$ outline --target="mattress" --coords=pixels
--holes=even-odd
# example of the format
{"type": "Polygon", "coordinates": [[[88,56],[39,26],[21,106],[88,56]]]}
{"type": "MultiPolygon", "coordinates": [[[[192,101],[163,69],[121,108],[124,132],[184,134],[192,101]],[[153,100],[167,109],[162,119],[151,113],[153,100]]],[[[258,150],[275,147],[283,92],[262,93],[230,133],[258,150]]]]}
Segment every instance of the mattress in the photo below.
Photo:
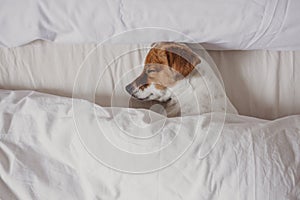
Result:
{"type": "MultiPolygon", "coordinates": [[[[97,44],[58,44],[39,40],[21,47],[0,49],[0,88],[16,90],[24,89],[71,97],[76,84],[76,97],[89,100],[103,106],[130,107],[129,95],[124,91],[124,86],[140,73],[144,58],[149,48],[147,44],[107,45],[97,48],[97,44]],[[123,76],[130,71],[131,76],[123,76]]],[[[218,68],[229,98],[240,114],[266,119],[272,119],[300,113],[300,91],[297,87],[300,83],[300,70],[298,66],[300,62],[300,51],[280,51],[253,50],[249,51],[207,51],[218,68]]]]}

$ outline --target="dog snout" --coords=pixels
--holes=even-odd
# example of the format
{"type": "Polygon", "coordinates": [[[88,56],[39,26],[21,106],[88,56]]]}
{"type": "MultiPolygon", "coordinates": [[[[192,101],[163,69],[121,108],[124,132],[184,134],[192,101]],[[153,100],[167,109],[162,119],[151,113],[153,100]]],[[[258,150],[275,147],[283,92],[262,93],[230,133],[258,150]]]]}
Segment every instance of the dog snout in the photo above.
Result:
{"type": "Polygon", "coordinates": [[[132,83],[130,85],[129,83],[126,87],[126,90],[131,96],[135,88],[132,83]]]}

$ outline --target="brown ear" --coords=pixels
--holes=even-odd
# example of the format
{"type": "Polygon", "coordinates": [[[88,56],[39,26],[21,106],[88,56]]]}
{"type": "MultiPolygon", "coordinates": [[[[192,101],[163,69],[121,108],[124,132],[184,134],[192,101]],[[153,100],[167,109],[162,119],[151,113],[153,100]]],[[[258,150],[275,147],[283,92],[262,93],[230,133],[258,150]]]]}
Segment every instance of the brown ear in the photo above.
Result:
{"type": "Polygon", "coordinates": [[[186,77],[189,73],[193,71],[193,70],[201,61],[198,55],[194,52],[187,46],[182,44],[177,43],[173,43],[173,45],[171,45],[165,49],[168,62],[168,65],[174,70],[178,72],[184,77],[186,77]]]}

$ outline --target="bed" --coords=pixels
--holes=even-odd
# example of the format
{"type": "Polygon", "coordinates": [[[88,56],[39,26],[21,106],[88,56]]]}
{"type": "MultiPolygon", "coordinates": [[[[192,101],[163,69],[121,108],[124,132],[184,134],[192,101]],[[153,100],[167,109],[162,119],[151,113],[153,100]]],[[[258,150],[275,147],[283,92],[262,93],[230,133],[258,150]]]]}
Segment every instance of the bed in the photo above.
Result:
{"type": "Polygon", "coordinates": [[[190,2],[184,4],[180,1],[152,1],[151,6],[145,1],[91,1],[87,3],[51,1],[33,1],[23,2],[15,0],[3,2],[0,14],[0,63],[0,199],[90,199],[119,200],[138,199],[156,200],[243,199],[288,199],[295,200],[300,199],[300,82],[300,44],[297,38],[300,32],[297,12],[299,1],[242,1],[232,0],[230,5],[217,0],[190,2]],[[222,83],[228,98],[239,114],[215,112],[181,117],[168,118],[149,109],[153,104],[147,105],[142,102],[132,100],[125,90],[125,85],[141,72],[145,56],[155,41],[173,41],[184,42],[196,52],[206,57],[216,75],[222,83]],[[179,19],[173,14],[189,9],[179,19]],[[17,15],[9,15],[13,11],[17,15]],[[190,16],[198,16],[191,20],[190,16]],[[17,2],[19,6],[12,6],[17,2]]]}

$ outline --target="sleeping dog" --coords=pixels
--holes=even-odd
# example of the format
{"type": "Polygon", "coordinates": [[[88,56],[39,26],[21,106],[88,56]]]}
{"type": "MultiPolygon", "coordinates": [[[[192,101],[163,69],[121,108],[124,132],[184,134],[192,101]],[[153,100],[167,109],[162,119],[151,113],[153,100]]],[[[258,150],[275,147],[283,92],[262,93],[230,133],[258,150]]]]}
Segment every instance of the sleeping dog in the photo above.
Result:
{"type": "Polygon", "coordinates": [[[165,109],[168,117],[182,116],[199,114],[211,112],[222,112],[237,113],[235,109],[227,99],[223,88],[218,79],[208,64],[203,60],[190,48],[186,44],[171,42],[161,42],[153,44],[145,59],[144,68],[141,75],[132,82],[126,86],[126,91],[133,97],[142,101],[148,101],[153,100],[164,103],[166,105],[165,109]]]}

